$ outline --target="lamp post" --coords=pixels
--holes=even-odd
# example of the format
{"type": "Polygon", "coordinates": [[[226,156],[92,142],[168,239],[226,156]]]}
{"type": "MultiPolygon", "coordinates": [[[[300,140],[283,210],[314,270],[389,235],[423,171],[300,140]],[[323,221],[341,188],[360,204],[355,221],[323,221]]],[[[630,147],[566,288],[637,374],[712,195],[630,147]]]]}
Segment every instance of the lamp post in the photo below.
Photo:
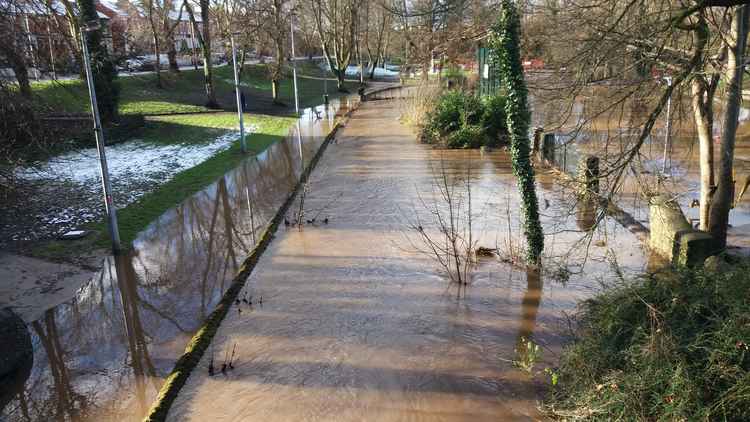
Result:
{"type": "Polygon", "coordinates": [[[230,37],[231,48],[232,48],[233,65],[235,84],[236,97],[240,132],[240,141],[241,149],[242,153],[246,153],[246,148],[244,132],[243,112],[244,112],[242,105],[238,70],[237,63],[237,58],[235,45],[234,38],[234,33],[230,37]]]}
{"type": "Polygon", "coordinates": [[[291,57],[293,68],[294,95],[295,105],[295,113],[299,114],[298,88],[297,75],[297,71],[295,57],[294,29],[294,12],[290,16],[291,47],[291,57]]]}
{"type": "MultiPolygon", "coordinates": [[[[670,137],[671,121],[671,94],[667,102],[666,130],[664,149],[663,156],[663,160],[662,175],[666,174],[667,162],[667,156],[670,151],[671,143],[670,137]]],[[[672,77],[667,75],[664,79],[667,83],[668,90],[672,84],[672,77]]]]}
{"type": "Polygon", "coordinates": [[[112,241],[112,249],[114,254],[118,254],[121,249],[119,231],[116,212],[111,193],[112,192],[105,151],[104,135],[100,119],[90,62],[87,40],[87,33],[93,31],[97,30],[101,27],[97,21],[90,22],[86,25],[81,27],[81,39],[84,64],[94,125],[94,129],[97,149],[100,162],[100,171],[104,196],[105,208],[108,218],[110,236],[112,241]]]}

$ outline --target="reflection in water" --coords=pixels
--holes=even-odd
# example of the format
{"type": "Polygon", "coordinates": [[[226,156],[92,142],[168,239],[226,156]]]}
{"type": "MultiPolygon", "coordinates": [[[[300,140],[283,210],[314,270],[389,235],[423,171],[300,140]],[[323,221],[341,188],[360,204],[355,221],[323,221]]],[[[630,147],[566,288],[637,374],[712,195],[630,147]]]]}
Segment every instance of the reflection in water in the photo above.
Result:
{"type": "Polygon", "coordinates": [[[142,419],[187,342],[221,297],[242,261],[251,251],[257,239],[300,176],[300,169],[307,165],[340,114],[347,111],[348,104],[345,98],[319,110],[321,120],[308,108],[288,137],[272,145],[265,151],[245,161],[216,182],[164,214],[138,236],[129,254],[104,258],[101,271],[78,290],[77,295],[68,302],[46,311],[42,319],[31,322],[34,365],[25,388],[0,412],[0,421],[133,421],[142,419]]]}
{"type": "Polygon", "coordinates": [[[576,204],[576,219],[578,226],[581,230],[586,232],[592,230],[595,226],[597,215],[597,205],[594,199],[587,195],[579,199],[576,204]]]}
{"type": "Polygon", "coordinates": [[[540,274],[540,269],[536,267],[527,267],[526,272],[526,278],[527,286],[521,302],[522,306],[522,315],[518,338],[522,338],[531,339],[536,323],[537,314],[540,306],[542,296],[543,284],[540,274]]]}

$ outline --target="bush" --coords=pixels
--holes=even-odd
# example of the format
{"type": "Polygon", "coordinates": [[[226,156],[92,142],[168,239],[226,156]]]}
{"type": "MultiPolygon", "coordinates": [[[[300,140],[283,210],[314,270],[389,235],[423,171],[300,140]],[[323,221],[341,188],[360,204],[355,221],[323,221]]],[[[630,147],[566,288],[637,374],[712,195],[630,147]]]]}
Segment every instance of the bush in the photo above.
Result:
{"type": "Polygon", "coordinates": [[[477,148],[483,145],[497,145],[501,133],[506,133],[503,108],[505,103],[502,97],[498,100],[489,100],[483,101],[470,93],[457,90],[452,90],[444,93],[438,98],[436,107],[427,115],[426,122],[422,130],[421,137],[424,142],[431,143],[445,142],[449,148],[477,148]],[[479,127],[479,138],[470,142],[466,142],[466,136],[477,133],[479,127]],[[455,134],[463,128],[468,128],[462,134],[455,134]]]}
{"type": "Polygon", "coordinates": [[[478,148],[486,144],[486,137],[484,132],[480,126],[474,125],[466,125],[448,135],[447,140],[447,147],[452,148],[478,148]]]}
{"type": "Polygon", "coordinates": [[[506,102],[505,97],[498,95],[483,98],[483,113],[481,117],[481,125],[487,137],[488,146],[495,146],[508,143],[508,133],[506,125],[506,117],[505,108],[506,102]]]}
{"type": "Polygon", "coordinates": [[[560,384],[548,404],[552,414],[570,419],[601,420],[703,420],[750,421],[750,280],[747,276],[750,266],[744,262],[732,270],[719,273],[683,270],[669,280],[652,276],[608,291],[586,302],[582,310],[578,338],[563,354],[559,371],[560,384]]]}

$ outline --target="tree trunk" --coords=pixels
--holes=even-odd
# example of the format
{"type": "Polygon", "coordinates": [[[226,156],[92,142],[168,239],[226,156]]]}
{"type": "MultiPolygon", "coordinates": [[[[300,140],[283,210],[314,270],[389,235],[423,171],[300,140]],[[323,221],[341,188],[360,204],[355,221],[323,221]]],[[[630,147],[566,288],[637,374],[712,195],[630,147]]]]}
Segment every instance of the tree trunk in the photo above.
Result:
{"type": "Polygon", "coordinates": [[[0,50],[9,62],[14,72],[17,81],[19,85],[19,90],[22,96],[26,98],[31,98],[32,94],[28,73],[28,69],[24,60],[24,57],[16,51],[14,43],[7,43],[9,44],[0,46],[0,50]]]}
{"type": "Polygon", "coordinates": [[[511,138],[511,152],[512,168],[515,175],[522,200],[522,211],[524,231],[527,241],[526,259],[528,264],[535,265],[540,263],[544,246],[544,235],[539,217],[538,202],[535,187],[535,174],[530,158],[530,148],[528,134],[530,119],[526,88],[520,54],[520,19],[515,3],[511,0],[502,0],[500,16],[490,32],[489,44],[494,63],[498,66],[500,78],[508,91],[508,99],[505,107],[507,127],[511,138]]]}
{"type": "Polygon", "coordinates": [[[277,79],[272,79],[271,83],[272,85],[272,92],[273,102],[281,105],[281,101],[279,99],[280,89],[279,84],[279,80],[277,79]]]}
{"type": "Polygon", "coordinates": [[[723,249],[726,245],[727,227],[734,194],[733,167],[734,148],[738,121],[744,65],[744,56],[748,33],[748,20],[750,16],[746,5],[735,7],[735,15],[733,16],[731,33],[727,34],[728,52],[727,68],[725,75],[727,76],[725,113],[720,148],[719,165],[717,175],[717,189],[712,202],[709,225],[710,231],[717,242],[717,246],[723,249]]]}
{"type": "Polygon", "coordinates": [[[204,72],[204,82],[207,99],[206,107],[216,109],[221,108],[217,101],[213,81],[213,66],[211,60],[211,43],[210,20],[209,12],[210,8],[210,4],[209,0],[200,0],[202,24],[203,27],[202,36],[203,41],[202,46],[204,62],[203,64],[204,72]]]}
{"type": "MultiPolygon", "coordinates": [[[[117,74],[116,69],[103,42],[103,29],[90,31],[86,37],[96,94],[101,119],[105,124],[117,119],[119,94],[119,88],[115,81],[117,74]]],[[[94,0],[83,0],[78,2],[80,13],[80,19],[85,22],[94,21],[98,21],[99,17],[96,9],[94,0]]]]}
{"type": "Polygon", "coordinates": [[[337,69],[335,72],[337,79],[337,88],[339,92],[348,92],[348,91],[345,86],[344,81],[346,68],[342,68],[344,69],[337,69]]]}
{"type": "Polygon", "coordinates": [[[709,219],[711,203],[711,194],[714,188],[714,158],[712,134],[713,130],[713,122],[711,109],[713,100],[712,96],[706,97],[708,90],[704,79],[696,76],[691,83],[692,104],[699,141],[700,155],[699,161],[700,165],[700,229],[704,231],[709,231],[709,219]]]}
{"type": "Polygon", "coordinates": [[[174,37],[175,36],[171,35],[167,39],[169,46],[167,52],[169,64],[169,68],[170,72],[178,73],[180,71],[178,63],[176,58],[177,54],[174,37]]]}

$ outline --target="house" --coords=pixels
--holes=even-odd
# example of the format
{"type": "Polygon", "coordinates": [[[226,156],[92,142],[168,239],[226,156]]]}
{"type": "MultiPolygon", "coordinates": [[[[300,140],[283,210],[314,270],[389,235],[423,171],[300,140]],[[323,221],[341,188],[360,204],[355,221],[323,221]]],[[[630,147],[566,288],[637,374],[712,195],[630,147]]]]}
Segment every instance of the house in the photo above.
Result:
{"type": "MultiPolygon", "coordinates": [[[[79,13],[75,2],[60,1],[56,0],[46,4],[35,2],[28,2],[16,1],[11,3],[4,0],[0,0],[0,7],[10,18],[11,26],[5,29],[10,37],[14,37],[16,45],[26,50],[26,57],[27,67],[32,78],[39,78],[45,73],[55,76],[59,73],[78,73],[77,57],[79,49],[80,35],[71,33],[68,23],[69,11],[74,17],[79,13]]],[[[105,13],[97,12],[103,28],[105,44],[111,53],[113,48],[109,22],[110,18],[105,13]]]]}

